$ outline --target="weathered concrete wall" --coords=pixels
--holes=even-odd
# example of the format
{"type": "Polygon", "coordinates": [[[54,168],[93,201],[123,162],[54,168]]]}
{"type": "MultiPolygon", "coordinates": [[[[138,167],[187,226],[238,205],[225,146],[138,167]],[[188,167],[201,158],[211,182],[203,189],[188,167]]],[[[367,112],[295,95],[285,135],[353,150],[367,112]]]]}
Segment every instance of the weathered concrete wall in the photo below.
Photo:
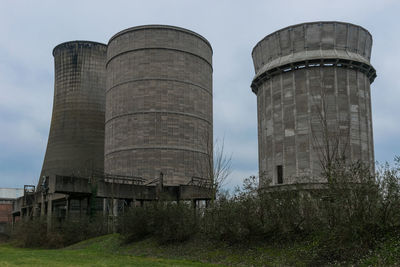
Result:
{"type": "Polygon", "coordinates": [[[55,84],[52,116],[48,142],[39,184],[40,186],[43,177],[53,174],[64,175],[88,176],[93,169],[102,171],[104,167],[104,124],[105,102],[105,77],[106,45],[87,41],[73,41],[60,44],[54,48],[53,53],[55,64],[55,84]]]}
{"type": "Polygon", "coordinates": [[[374,169],[374,154],[372,128],[370,86],[376,76],[375,71],[369,62],[372,44],[372,38],[368,31],[356,25],[338,22],[316,22],[291,26],[271,34],[266,37],[255,46],[252,53],[256,75],[252,84],[252,91],[257,94],[259,157],[259,167],[261,183],[266,183],[268,179],[272,179],[272,185],[277,184],[277,165],[283,165],[283,183],[307,183],[321,181],[321,160],[338,147],[338,154],[344,155],[349,162],[362,161],[374,169]]]}
{"type": "Polygon", "coordinates": [[[148,180],[158,178],[160,172],[164,172],[164,183],[168,185],[187,184],[192,176],[208,177],[208,158],[212,156],[212,49],[208,41],[196,33],[177,27],[158,25],[133,27],[118,33],[109,40],[107,59],[106,125],[105,132],[105,172],[113,174],[138,176],[148,180]]]}

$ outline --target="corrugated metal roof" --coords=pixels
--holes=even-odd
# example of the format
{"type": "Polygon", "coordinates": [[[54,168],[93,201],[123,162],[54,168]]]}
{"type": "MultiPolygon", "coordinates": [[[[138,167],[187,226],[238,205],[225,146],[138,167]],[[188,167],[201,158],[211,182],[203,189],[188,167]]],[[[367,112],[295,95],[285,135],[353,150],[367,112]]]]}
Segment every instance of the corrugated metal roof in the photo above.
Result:
{"type": "Polygon", "coordinates": [[[20,188],[0,188],[0,199],[15,199],[19,197],[23,196],[24,192],[24,189],[20,188]]]}

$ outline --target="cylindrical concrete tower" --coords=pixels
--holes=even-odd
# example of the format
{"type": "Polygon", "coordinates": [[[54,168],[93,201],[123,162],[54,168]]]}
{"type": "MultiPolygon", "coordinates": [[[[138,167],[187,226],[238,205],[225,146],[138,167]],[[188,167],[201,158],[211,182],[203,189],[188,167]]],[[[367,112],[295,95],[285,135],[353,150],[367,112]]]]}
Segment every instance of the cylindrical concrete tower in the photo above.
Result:
{"type": "Polygon", "coordinates": [[[52,116],[47,148],[41,173],[39,186],[42,182],[43,176],[47,176],[52,174],[73,176],[88,177],[95,170],[103,171],[104,165],[104,127],[105,105],[105,86],[106,82],[105,66],[107,45],[88,41],[73,41],[60,44],[54,48],[53,53],[55,64],[55,84],[52,116]]]}
{"type": "Polygon", "coordinates": [[[371,112],[370,85],[376,77],[376,73],[370,62],[372,39],[371,33],[359,26],[340,22],[313,22],[291,26],[268,35],[254,47],[252,54],[256,74],[251,85],[253,91],[257,96],[260,184],[281,184],[319,182],[324,182],[321,175],[323,164],[335,158],[344,158],[349,162],[361,161],[374,169],[374,155],[371,112]]]}
{"type": "Polygon", "coordinates": [[[212,166],[212,49],[208,41],[198,34],[182,28],[160,25],[149,25],[130,28],[115,34],[109,41],[107,56],[106,124],[105,129],[105,172],[118,175],[138,176],[150,181],[158,177],[161,171],[164,175],[164,184],[170,185],[187,184],[192,177],[209,178],[209,170],[212,166]]]}

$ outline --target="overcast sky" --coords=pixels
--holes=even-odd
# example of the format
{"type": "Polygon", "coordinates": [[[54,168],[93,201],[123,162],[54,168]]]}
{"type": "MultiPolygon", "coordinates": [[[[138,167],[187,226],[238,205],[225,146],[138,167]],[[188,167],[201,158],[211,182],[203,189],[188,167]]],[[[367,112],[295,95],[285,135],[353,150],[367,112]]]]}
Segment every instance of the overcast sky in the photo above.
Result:
{"type": "Polygon", "coordinates": [[[209,40],[213,48],[214,128],[214,138],[225,139],[226,154],[232,154],[232,172],[228,189],[240,184],[244,177],[258,174],[258,164],[256,97],[249,88],[254,72],[251,56],[251,51],[255,44],[266,35],[287,26],[305,22],[324,20],[335,20],[358,24],[370,31],[374,39],[371,62],[377,71],[378,76],[371,88],[374,132],[375,158],[380,162],[391,161],[395,155],[400,155],[400,72],[397,65],[400,60],[400,0],[320,0],[240,1],[228,0],[120,1],[73,1],[44,1],[0,0],[0,187],[21,187],[25,184],[36,184],[39,176],[46,147],[51,116],[54,85],[54,72],[52,50],[58,43],[74,40],[88,40],[106,43],[113,34],[129,27],[147,24],[165,24],[183,27],[195,31],[209,40]]]}

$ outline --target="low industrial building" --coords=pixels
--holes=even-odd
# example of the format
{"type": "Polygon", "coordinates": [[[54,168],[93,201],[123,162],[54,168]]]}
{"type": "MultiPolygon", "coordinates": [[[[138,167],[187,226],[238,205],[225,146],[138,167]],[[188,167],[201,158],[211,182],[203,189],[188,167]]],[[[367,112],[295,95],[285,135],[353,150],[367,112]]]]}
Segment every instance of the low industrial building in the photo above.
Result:
{"type": "Polygon", "coordinates": [[[23,189],[15,188],[0,188],[0,234],[1,234],[5,233],[7,225],[9,225],[13,222],[12,217],[13,206],[17,198],[19,198],[23,196],[23,189]]]}

